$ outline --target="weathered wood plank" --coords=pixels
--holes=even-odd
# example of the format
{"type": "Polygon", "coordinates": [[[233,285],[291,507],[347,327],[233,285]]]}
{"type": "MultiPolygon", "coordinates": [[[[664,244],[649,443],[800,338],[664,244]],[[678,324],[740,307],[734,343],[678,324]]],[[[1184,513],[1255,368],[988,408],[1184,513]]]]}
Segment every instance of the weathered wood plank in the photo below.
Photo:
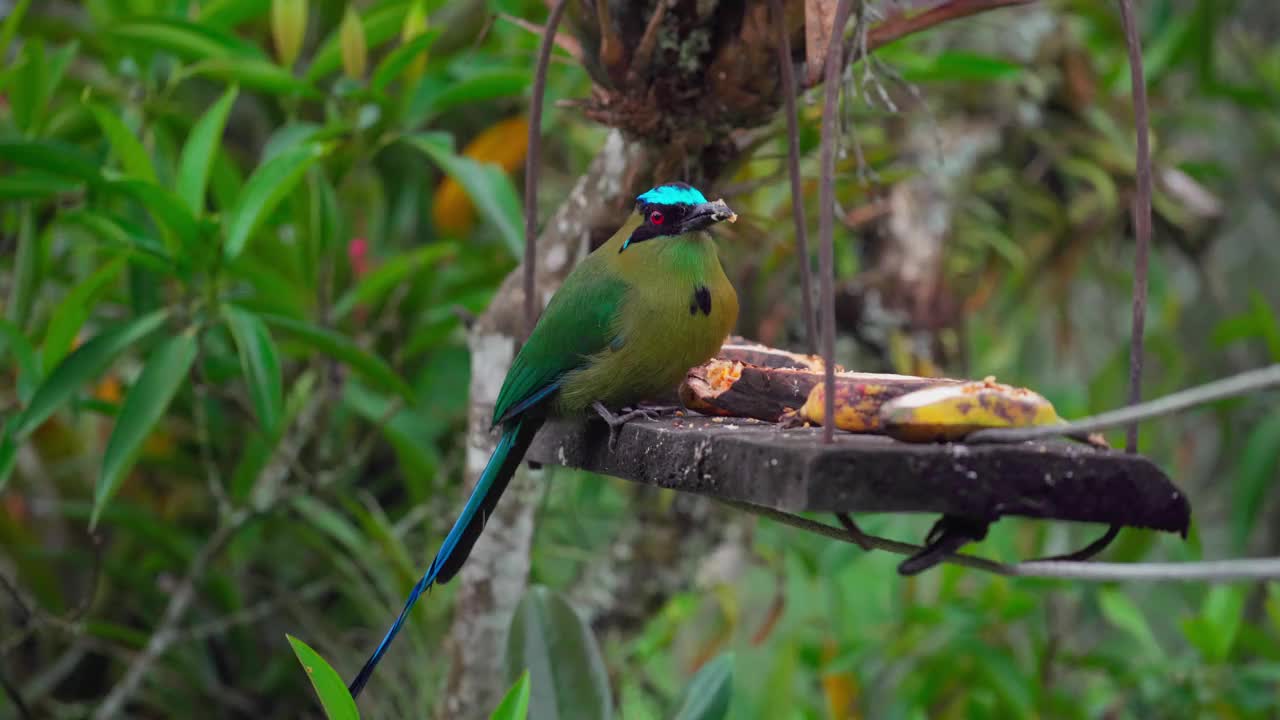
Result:
{"type": "Polygon", "coordinates": [[[621,429],[614,453],[608,449],[608,427],[601,421],[547,423],[527,455],[529,461],[575,467],[677,490],[754,503],[785,511],[938,513],[988,520],[1010,515],[1141,527],[1185,534],[1191,515],[1187,498],[1158,467],[1144,457],[1068,442],[1035,442],[1012,445],[916,444],[899,442],[883,436],[837,433],[834,445],[822,446],[819,428],[784,429],[751,419],[694,417],[631,421],[621,429]]]}

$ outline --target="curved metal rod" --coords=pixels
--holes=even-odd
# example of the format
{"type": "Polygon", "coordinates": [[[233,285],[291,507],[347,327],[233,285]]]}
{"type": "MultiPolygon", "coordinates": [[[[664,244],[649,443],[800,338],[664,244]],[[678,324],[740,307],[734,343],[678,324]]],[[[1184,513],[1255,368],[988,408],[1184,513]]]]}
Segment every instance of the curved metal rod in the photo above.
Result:
{"type": "Polygon", "coordinates": [[[523,281],[526,336],[531,333],[539,313],[539,304],[536,299],[536,261],[538,168],[540,164],[540,130],[548,67],[558,27],[568,0],[557,0],[550,13],[541,39],[532,92],[529,114],[529,133],[525,167],[525,249],[523,261],[523,281]]]}
{"type": "Polygon", "coordinates": [[[802,313],[804,317],[806,336],[806,353],[816,353],[818,336],[813,303],[811,257],[809,252],[800,166],[799,125],[795,100],[797,91],[794,68],[792,63],[789,33],[781,0],[771,0],[770,11],[778,33],[778,59],[787,128],[788,150],[788,166],[790,181],[793,221],[795,226],[796,251],[800,274],[802,301],[802,313]]]}
{"type": "MultiPolygon", "coordinates": [[[[1136,134],[1136,169],[1137,191],[1132,210],[1136,240],[1132,306],[1128,403],[1133,406],[1141,401],[1145,315],[1147,300],[1149,253],[1152,230],[1152,173],[1149,140],[1148,106],[1140,38],[1131,0],[1118,0],[1127,49],[1136,134]]],[[[1136,421],[1128,427],[1126,434],[1126,452],[1137,453],[1139,425],[1136,421]]]]}
{"type": "Polygon", "coordinates": [[[822,440],[825,445],[834,442],[835,361],[834,278],[833,223],[834,201],[834,137],[837,132],[836,107],[839,95],[839,79],[842,73],[843,30],[850,16],[851,0],[838,0],[826,58],[820,149],[821,169],[820,180],[819,225],[821,288],[821,352],[824,362],[824,416],[822,440]]]}

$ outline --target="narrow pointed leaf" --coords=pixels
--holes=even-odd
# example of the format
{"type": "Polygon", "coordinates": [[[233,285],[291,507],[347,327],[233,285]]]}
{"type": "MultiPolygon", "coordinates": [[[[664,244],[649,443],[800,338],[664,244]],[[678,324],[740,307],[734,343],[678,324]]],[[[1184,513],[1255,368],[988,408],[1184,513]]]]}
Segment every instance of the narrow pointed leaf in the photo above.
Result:
{"type": "Polygon", "coordinates": [[[406,399],[412,399],[412,389],[386,362],[364,350],[348,337],[329,329],[306,321],[280,315],[262,314],[262,318],[270,325],[283,330],[313,348],[343,361],[371,382],[383,389],[394,391],[406,399]]]}
{"type": "Polygon", "coordinates": [[[17,165],[93,184],[101,182],[102,176],[98,164],[77,147],[63,142],[9,139],[1,139],[0,144],[0,161],[7,161],[17,165]]]}
{"type": "Polygon", "coordinates": [[[202,3],[198,17],[200,24],[221,28],[228,29],[265,14],[268,8],[268,4],[262,0],[213,0],[210,2],[202,3]]]}
{"type": "Polygon", "coordinates": [[[418,56],[427,51],[440,35],[440,29],[432,28],[404,43],[391,52],[381,61],[371,77],[370,86],[374,92],[383,92],[418,56]]]}
{"type": "Polygon", "coordinates": [[[125,265],[125,258],[121,257],[109,262],[70,290],[58,304],[52,314],[46,331],[42,348],[43,365],[46,371],[55,367],[67,354],[76,336],[87,319],[89,312],[96,300],[110,285],[120,273],[125,265]]]}
{"type": "Polygon", "coordinates": [[[308,145],[284,152],[257,168],[245,184],[235,204],[226,215],[226,243],[223,251],[228,259],[234,259],[243,251],[252,235],[265,218],[270,214],[284,197],[290,193],[303,176],[308,168],[321,157],[324,151],[321,145],[308,145]]]}
{"type": "Polygon", "coordinates": [[[89,210],[72,210],[59,215],[57,222],[79,228],[109,248],[129,252],[131,260],[137,261],[161,272],[168,272],[175,263],[165,247],[156,239],[147,235],[142,228],[121,218],[89,210]]]}
{"type": "Polygon", "coordinates": [[[1116,589],[1108,588],[1099,593],[1100,607],[1105,618],[1114,626],[1129,634],[1146,654],[1149,658],[1162,657],[1162,650],[1141,610],[1128,596],[1116,589]]]}
{"type": "Polygon", "coordinates": [[[408,143],[425,154],[447,174],[460,184],[484,217],[492,223],[514,258],[522,257],[524,244],[521,205],[513,184],[508,176],[496,165],[484,164],[454,153],[447,135],[430,133],[413,135],[405,138],[408,143]]]}
{"type": "Polygon", "coordinates": [[[335,321],[344,318],[357,306],[376,301],[400,284],[407,281],[428,267],[435,265],[438,261],[452,256],[456,250],[456,245],[452,243],[434,243],[420,248],[407,254],[397,256],[383,264],[360,280],[358,284],[352,288],[335,302],[331,313],[335,321]]]}
{"type": "Polygon", "coordinates": [[[104,452],[101,474],[96,487],[90,529],[95,527],[105,505],[114,495],[124,477],[131,468],[144,441],[155,427],[180,387],[185,382],[193,364],[197,353],[197,339],[194,330],[188,330],[168,339],[154,350],[125,398],[104,452]]]}
{"type": "Polygon", "coordinates": [[[236,56],[266,58],[259,48],[228,33],[205,24],[169,19],[148,19],[124,24],[108,29],[109,35],[132,46],[139,46],[169,52],[186,61],[198,61],[210,58],[236,56]]]}
{"type": "Polygon", "coordinates": [[[1232,539],[1236,552],[1243,553],[1265,504],[1268,493],[1272,491],[1280,464],[1280,412],[1280,408],[1275,408],[1249,430],[1243,452],[1237,464],[1237,476],[1232,486],[1232,539]]]}
{"type": "Polygon", "coordinates": [[[99,126],[108,139],[115,155],[120,161],[126,173],[133,178],[154,183],[158,179],[151,159],[144,146],[118,115],[115,111],[101,105],[93,104],[89,108],[99,126]]]}
{"type": "Polygon", "coordinates": [[[322,657],[305,643],[291,635],[286,635],[300,663],[306,672],[320,700],[323,709],[329,720],[355,720],[360,717],[355,702],[348,691],[345,684],[337,673],[322,657]]]}
{"type": "Polygon", "coordinates": [[[41,383],[22,415],[15,432],[16,437],[23,437],[43,422],[85,384],[98,378],[123,351],[135,345],[162,326],[168,315],[168,310],[158,310],[101,333],[72,352],[41,383]]]}
{"type": "Polygon", "coordinates": [[[529,589],[519,603],[512,620],[507,643],[507,677],[511,679],[528,668],[531,681],[531,696],[529,717],[533,720],[550,720],[571,716],[607,719],[612,717],[613,705],[610,687],[601,652],[589,629],[565,599],[546,587],[537,586],[529,589]]]}
{"type": "Polygon", "coordinates": [[[42,376],[42,372],[35,351],[30,342],[20,328],[8,320],[0,318],[0,368],[4,365],[3,361],[6,355],[12,355],[16,364],[18,375],[16,381],[17,396],[21,402],[27,402],[31,397],[42,376]]]}
{"type": "MultiPolygon", "coordinates": [[[[361,16],[367,49],[371,52],[383,43],[394,37],[401,30],[410,3],[391,3],[371,10],[361,16]]],[[[332,73],[341,66],[342,58],[340,27],[334,29],[315,54],[312,62],[305,75],[308,82],[314,82],[332,73]]]]}
{"type": "Polygon", "coordinates": [[[0,176],[0,201],[12,201],[28,199],[43,199],[59,194],[73,192],[79,188],[79,184],[69,179],[37,171],[25,171],[0,176]]]}
{"type": "Polygon", "coordinates": [[[280,364],[274,343],[266,325],[257,315],[233,306],[225,306],[223,312],[238,349],[241,363],[255,411],[263,429],[269,435],[273,435],[278,426],[283,408],[283,387],[280,364]]]}
{"type": "Polygon", "coordinates": [[[322,97],[309,83],[294,76],[291,72],[268,60],[255,58],[231,57],[209,58],[187,69],[194,76],[205,76],[229,83],[236,83],[250,89],[267,92],[277,95],[299,95],[311,98],[322,97]]]}
{"type": "Polygon", "coordinates": [[[527,720],[531,692],[530,673],[527,669],[509,690],[498,706],[490,716],[490,720],[527,720]]]}
{"type": "Polygon", "coordinates": [[[179,162],[176,189],[178,195],[192,213],[199,215],[205,210],[204,199],[214,155],[221,141],[227,119],[238,93],[238,88],[232,85],[196,122],[182,149],[179,162]]]}
{"type": "Polygon", "coordinates": [[[195,248],[201,236],[200,223],[177,195],[167,188],[155,183],[132,179],[114,179],[110,183],[109,187],[138,201],[159,225],[169,231],[177,242],[170,241],[169,250],[180,258],[190,255],[176,252],[181,248],[191,249],[195,248]]]}
{"type": "Polygon", "coordinates": [[[683,699],[675,716],[676,720],[721,720],[727,717],[732,694],[732,685],[734,657],[731,653],[724,653],[704,665],[695,676],[686,689],[683,699]]]}

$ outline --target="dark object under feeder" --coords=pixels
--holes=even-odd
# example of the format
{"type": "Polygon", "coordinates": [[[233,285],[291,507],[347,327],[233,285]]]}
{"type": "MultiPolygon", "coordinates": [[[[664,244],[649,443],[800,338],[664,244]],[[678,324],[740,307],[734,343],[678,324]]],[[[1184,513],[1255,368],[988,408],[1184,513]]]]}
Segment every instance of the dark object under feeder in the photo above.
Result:
{"type": "Polygon", "coordinates": [[[935,513],[944,516],[922,550],[899,569],[908,574],[928,568],[966,542],[983,538],[987,524],[1006,516],[1086,522],[1166,531],[1186,535],[1191,509],[1185,496],[1153,462],[1143,457],[1066,440],[1036,441],[1013,444],[909,443],[874,434],[836,433],[834,444],[822,445],[820,428],[786,428],[758,419],[692,416],[634,420],[621,427],[614,450],[610,450],[608,426],[602,420],[549,422],[538,435],[526,456],[532,462],[573,467],[658,486],[786,512],[829,512],[839,514],[866,512],[935,513]]]}

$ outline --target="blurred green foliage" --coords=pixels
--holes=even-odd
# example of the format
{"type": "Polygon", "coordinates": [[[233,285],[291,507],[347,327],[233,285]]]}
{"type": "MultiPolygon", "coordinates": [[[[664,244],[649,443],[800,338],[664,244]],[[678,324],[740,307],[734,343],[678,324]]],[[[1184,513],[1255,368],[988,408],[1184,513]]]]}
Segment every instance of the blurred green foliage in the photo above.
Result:
{"type": "MultiPolygon", "coordinates": [[[[469,369],[463,316],[482,311],[521,253],[519,151],[501,155],[471,144],[487,128],[506,128],[497,145],[519,147],[536,37],[495,13],[542,20],[546,6],[532,0],[233,1],[229,0],[0,2],[0,406],[0,572],[17,593],[1,593],[0,673],[40,717],[83,717],[108,698],[140,656],[159,649],[126,708],[132,717],[294,717],[315,707],[284,632],[316,645],[289,640],[332,714],[351,675],[397,610],[461,502],[469,369]],[[188,597],[179,622],[156,634],[184,587],[188,597]]],[[[534,545],[534,583],[515,621],[504,717],[521,717],[568,662],[541,632],[573,626],[591,682],[579,689],[623,717],[845,718],[1002,717],[1273,717],[1280,702],[1280,586],[1097,586],[995,578],[948,566],[911,580],[896,576],[895,559],[739,517],[747,539],[735,561],[662,601],[639,627],[592,635],[562,598],[631,518],[623,483],[554,470],[534,545]]],[[[854,69],[846,111],[866,166],[842,160],[841,207],[857,210],[909,178],[943,172],[943,158],[912,158],[904,117],[926,129],[954,118],[998,128],[996,142],[955,192],[945,283],[964,303],[964,326],[938,329],[941,371],[988,375],[1040,389],[1066,418],[1117,406],[1126,392],[1131,245],[1126,228],[1134,155],[1123,39],[1111,4],[1075,0],[976,19],[886,48],[868,69],[854,69]]],[[[1152,259],[1147,396],[1280,359],[1275,229],[1280,173],[1267,159],[1280,150],[1280,12],[1267,3],[1155,0],[1142,4],[1157,167],[1157,243],[1152,259]],[[1224,210],[1203,211],[1207,192],[1224,210]]],[[[1188,543],[1128,530],[1108,557],[1189,559],[1278,551],[1280,422],[1273,399],[1249,398],[1145,427],[1141,444],[1193,498],[1197,524],[1188,543]]],[[[745,302],[741,333],[797,343],[789,198],[776,131],[724,182],[753,233],[727,263],[745,302]],[[779,332],[761,308],[789,311],[779,332]]],[[[440,587],[416,614],[380,674],[366,717],[422,717],[440,696],[453,587],[440,587]]],[[[586,74],[572,62],[555,62],[548,94],[540,216],[545,218],[600,144],[604,132],[554,102],[590,92],[586,74]]],[[[980,549],[1007,560],[1065,550],[1089,531],[1006,520],[980,549]]],[[[891,342],[889,353],[842,345],[844,365],[906,371],[919,358],[891,342]]],[[[921,537],[926,518],[872,517],[866,529],[899,537],[921,537]]],[[[840,275],[848,281],[868,267],[855,231],[839,244],[840,275]]],[[[805,174],[815,166],[817,120],[804,106],[805,174]]],[[[20,717],[11,695],[1,694],[0,717],[20,717]]]]}

